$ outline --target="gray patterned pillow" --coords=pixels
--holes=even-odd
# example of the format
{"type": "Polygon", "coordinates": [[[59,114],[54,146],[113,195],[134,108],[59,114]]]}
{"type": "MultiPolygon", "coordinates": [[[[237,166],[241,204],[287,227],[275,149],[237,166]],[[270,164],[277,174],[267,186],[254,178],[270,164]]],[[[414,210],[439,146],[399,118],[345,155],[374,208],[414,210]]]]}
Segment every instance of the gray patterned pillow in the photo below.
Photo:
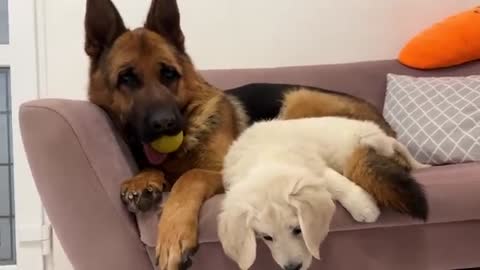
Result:
{"type": "Polygon", "coordinates": [[[385,118],[397,132],[399,141],[405,144],[414,157],[421,162],[434,165],[480,161],[480,76],[452,77],[415,77],[392,74],[387,74],[387,86],[386,97],[383,114],[385,118]]]}

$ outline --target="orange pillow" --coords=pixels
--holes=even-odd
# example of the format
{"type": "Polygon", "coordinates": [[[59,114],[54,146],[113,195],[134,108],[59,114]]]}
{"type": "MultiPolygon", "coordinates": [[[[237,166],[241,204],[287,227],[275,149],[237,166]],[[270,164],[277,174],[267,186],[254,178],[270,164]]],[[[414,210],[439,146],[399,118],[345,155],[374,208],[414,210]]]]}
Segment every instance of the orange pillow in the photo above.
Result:
{"type": "Polygon", "coordinates": [[[407,43],[400,53],[398,59],[402,64],[419,69],[432,69],[452,66],[480,59],[480,6],[447,18],[442,21],[437,23],[420,33],[407,43]]]}

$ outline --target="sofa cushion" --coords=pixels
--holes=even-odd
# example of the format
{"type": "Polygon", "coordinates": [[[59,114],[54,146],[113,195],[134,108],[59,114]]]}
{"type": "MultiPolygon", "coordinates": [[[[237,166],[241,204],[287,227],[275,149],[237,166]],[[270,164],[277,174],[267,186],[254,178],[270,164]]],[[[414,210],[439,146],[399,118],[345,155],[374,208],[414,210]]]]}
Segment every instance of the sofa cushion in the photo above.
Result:
{"type": "Polygon", "coordinates": [[[399,140],[404,143],[417,160],[424,163],[437,164],[460,163],[474,161],[480,161],[480,124],[480,76],[452,77],[415,77],[392,74],[387,74],[387,91],[383,113],[386,119],[397,132],[399,140]]]}
{"type": "MultiPolygon", "coordinates": [[[[415,177],[424,185],[427,195],[430,208],[430,216],[427,222],[428,224],[455,222],[471,220],[480,220],[480,211],[477,210],[480,203],[480,198],[477,191],[480,190],[480,163],[469,163],[454,165],[442,166],[419,170],[414,172],[415,177]]],[[[384,227],[416,225],[423,224],[423,222],[394,212],[389,210],[383,210],[381,215],[378,221],[374,223],[358,223],[352,219],[348,212],[340,206],[338,206],[331,225],[331,231],[348,231],[384,227]]],[[[206,202],[202,209],[199,224],[200,228],[199,243],[205,243],[218,242],[217,231],[217,216],[219,212],[223,195],[217,195],[206,202]]],[[[156,213],[151,212],[137,215],[142,240],[146,245],[151,247],[155,246],[158,219],[156,213]]]]}
{"type": "Polygon", "coordinates": [[[399,55],[399,61],[408,66],[423,69],[432,69],[457,65],[471,61],[476,60],[480,58],[480,7],[474,7],[448,17],[426,29],[419,33],[409,41],[401,51],[399,55]]]}

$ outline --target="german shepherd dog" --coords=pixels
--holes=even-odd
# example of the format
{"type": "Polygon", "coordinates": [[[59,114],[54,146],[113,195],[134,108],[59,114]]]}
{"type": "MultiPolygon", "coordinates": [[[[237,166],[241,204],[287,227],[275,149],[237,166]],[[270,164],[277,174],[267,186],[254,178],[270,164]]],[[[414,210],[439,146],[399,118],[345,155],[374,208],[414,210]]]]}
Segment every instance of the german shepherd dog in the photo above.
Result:
{"type": "MultiPolygon", "coordinates": [[[[140,167],[140,172],[121,185],[121,197],[131,212],[148,211],[159,202],[162,192],[170,188],[170,195],[164,204],[158,226],[156,253],[159,269],[184,269],[191,264],[190,258],[197,246],[198,215],[203,202],[216,194],[223,192],[221,173],[223,158],[232,142],[252,121],[278,116],[285,119],[308,117],[338,116],[375,121],[390,135],[395,137],[395,133],[377,110],[365,101],[346,95],[314,88],[289,85],[261,84],[248,85],[225,92],[207,83],[196,70],[185,49],[178,8],[175,0],[153,0],[143,27],[132,30],[126,28],[120,15],[110,0],[87,0],[85,23],[86,36],[85,50],[90,59],[89,82],[89,100],[106,111],[129,146],[140,167]],[[163,135],[177,134],[181,130],[185,135],[183,143],[176,152],[166,155],[158,153],[149,146],[150,142],[163,135]]],[[[378,155],[370,149],[356,149],[349,161],[350,167],[344,172],[346,176],[372,194],[379,204],[421,219],[427,219],[428,208],[422,188],[409,173],[410,169],[402,156],[398,155],[391,159],[378,155]]]]}

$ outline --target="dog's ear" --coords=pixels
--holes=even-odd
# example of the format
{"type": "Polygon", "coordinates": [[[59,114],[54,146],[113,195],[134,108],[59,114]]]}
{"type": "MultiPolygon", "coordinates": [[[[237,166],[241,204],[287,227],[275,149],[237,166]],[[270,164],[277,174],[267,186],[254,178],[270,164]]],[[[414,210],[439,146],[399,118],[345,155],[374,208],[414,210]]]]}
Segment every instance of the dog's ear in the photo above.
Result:
{"type": "Polygon", "coordinates": [[[237,263],[242,270],[250,268],[256,257],[256,243],[255,234],[249,223],[250,218],[248,209],[242,208],[238,206],[231,206],[233,207],[228,207],[221,212],[218,218],[218,235],[224,251],[229,257],[237,263]]]}
{"type": "Polygon", "coordinates": [[[85,22],[84,20],[86,34],[85,39],[85,51],[90,58],[94,61],[97,61],[101,55],[106,49],[110,48],[116,39],[127,30],[118,11],[110,0],[87,0],[86,7],[85,22]]]}
{"type": "Polygon", "coordinates": [[[319,249],[322,242],[328,234],[330,223],[335,209],[335,205],[331,197],[331,196],[325,188],[318,184],[318,181],[299,180],[292,189],[289,196],[289,201],[291,205],[295,207],[299,220],[300,226],[305,243],[309,251],[315,259],[320,259],[319,249]]]}
{"type": "Polygon", "coordinates": [[[170,42],[181,52],[185,52],[184,43],[184,36],[181,29],[180,22],[180,16],[176,0],[152,0],[150,8],[146,19],[145,28],[146,28],[159,34],[170,42]]]}

